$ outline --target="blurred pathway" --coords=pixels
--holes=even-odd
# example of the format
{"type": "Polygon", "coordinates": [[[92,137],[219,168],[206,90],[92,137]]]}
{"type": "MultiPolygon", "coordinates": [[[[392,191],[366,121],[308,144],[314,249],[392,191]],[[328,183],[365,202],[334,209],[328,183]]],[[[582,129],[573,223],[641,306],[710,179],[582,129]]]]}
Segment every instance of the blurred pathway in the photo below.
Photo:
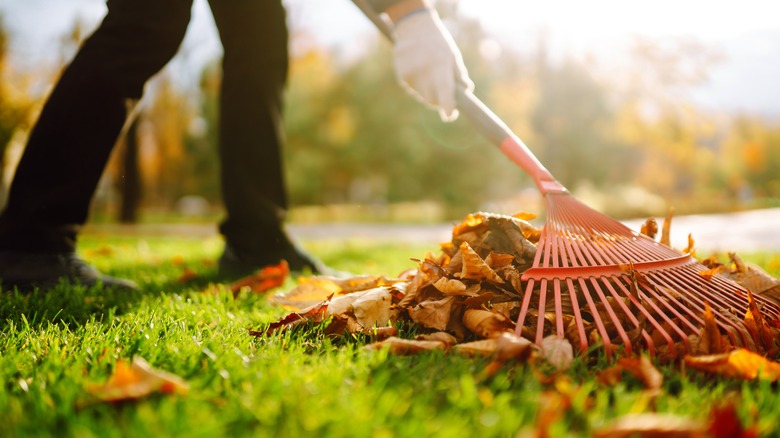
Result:
{"type": "MultiPolygon", "coordinates": [[[[699,254],[705,256],[714,251],[780,251],[780,208],[724,214],[680,216],[673,218],[671,228],[671,244],[677,248],[686,248],[688,233],[692,234],[699,254]]],[[[407,243],[436,244],[450,240],[451,223],[433,224],[385,224],[363,223],[330,223],[326,224],[292,224],[288,226],[290,233],[301,240],[339,240],[358,239],[402,242],[407,243]]],[[[96,224],[86,226],[85,234],[94,236],[107,235],[163,236],[218,237],[217,228],[212,224],[150,224],[130,225],[96,224]]],[[[638,230],[645,219],[625,221],[631,229],[638,230]]],[[[657,218],[661,227],[663,218],[657,218]]]]}

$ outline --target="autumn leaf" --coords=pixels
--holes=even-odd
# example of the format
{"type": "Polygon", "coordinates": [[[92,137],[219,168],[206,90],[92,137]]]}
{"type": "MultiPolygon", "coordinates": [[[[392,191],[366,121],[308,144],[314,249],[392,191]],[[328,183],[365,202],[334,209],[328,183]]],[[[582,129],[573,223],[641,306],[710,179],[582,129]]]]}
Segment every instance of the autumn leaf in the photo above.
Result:
{"type": "Polygon", "coordinates": [[[494,338],[500,336],[502,333],[513,330],[514,323],[507,317],[501,313],[482,309],[467,309],[464,313],[463,318],[463,322],[467,329],[482,338],[494,338]]]}
{"type": "Polygon", "coordinates": [[[463,242],[459,248],[463,258],[463,266],[460,274],[461,278],[479,281],[487,281],[498,284],[503,284],[504,280],[500,278],[496,272],[475,252],[467,242],[463,242]]]}
{"type": "Polygon", "coordinates": [[[409,316],[415,322],[425,327],[443,331],[447,329],[447,326],[450,319],[452,307],[456,298],[455,296],[448,296],[439,300],[427,300],[422,302],[416,306],[408,309],[409,316]]]}
{"type": "Polygon", "coordinates": [[[88,391],[100,401],[114,403],[142,398],[156,392],[164,394],[184,394],[188,392],[188,384],[181,378],[170,373],[152,368],[142,357],[134,357],[129,365],[122,359],[117,360],[113,373],[105,384],[88,386],[88,391]]]}
{"type": "Polygon", "coordinates": [[[702,438],[706,437],[706,426],[699,421],[693,419],[672,414],[656,413],[645,413],[643,414],[630,414],[620,417],[608,425],[595,430],[593,434],[593,438],[618,438],[641,437],[691,437],[702,438]]]}
{"type": "Polygon", "coordinates": [[[316,323],[322,322],[325,318],[329,302],[329,299],[298,312],[292,312],[279,320],[271,323],[265,331],[258,331],[250,330],[249,334],[253,336],[260,337],[281,330],[285,330],[309,321],[316,323]]]}
{"type": "Polygon", "coordinates": [[[393,336],[388,338],[383,341],[366,345],[365,348],[369,350],[375,350],[387,348],[391,354],[402,355],[411,355],[420,353],[425,351],[440,350],[447,348],[447,344],[441,341],[433,340],[415,340],[405,339],[393,336]]]}
{"type": "Polygon", "coordinates": [[[723,272],[725,270],[725,266],[724,265],[720,265],[714,267],[710,269],[699,271],[698,274],[699,275],[707,280],[711,280],[713,276],[723,272]]]}
{"type": "Polygon", "coordinates": [[[674,212],[674,208],[670,208],[668,213],[663,223],[661,236],[660,239],[660,243],[667,246],[671,246],[670,240],[670,236],[671,224],[674,212]]]}
{"type": "Polygon", "coordinates": [[[754,427],[746,428],[742,423],[738,415],[734,403],[727,403],[713,408],[710,412],[710,424],[708,428],[709,435],[713,438],[754,438],[758,436],[758,432],[754,427]]]}
{"type": "Polygon", "coordinates": [[[747,293],[748,299],[748,308],[745,315],[744,322],[747,328],[756,344],[761,348],[763,352],[772,353],[776,351],[774,338],[768,326],[763,317],[751,291],[748,289],[747,293]]]}
{"type": "Polygon", "coordinates": [[[700,337],[699,350],[704,354],[717,354],[724,353],[726,349],[725,343],[716,323],[714,315],[711,308],[708,303],[705,302],[705,310],[703,315],[704,325],[700,332],[700,337]]]}
{"type": "Polygon", "coordinates": [[[289,275],[289,267],[286,261],[282,260],[278,265],[273,265],[262,268],[254,274],[243,278],[229,285],[229,289],[236,295],[244,288],[248,288],[255,293],[264,293],[277,287],[281,286],[289,275]]]}
{"type": "Polygon", "coordinates": [[[416,335],[415,340],[434,341],[443,342],[446,346],[450,347],[456,345],[458,342],[457,338],[446,332],[441,331],[425,334],[416,335]]]}
{"type": "Polygon", "coordinates": [[[387,287],[380,287],[366,291],[352,303],[351,309],[357,321],[361,326],[366,328],[378,326],[387,326],[391,321],[391,313],[392,297],[387,287]]]}
{"type": "Polygon", "coordinates": [[[746,380],[754,380],[758,378],[763,380],[776,381],[780,379],[780,363],[772,361],[758,354],[745,349],[738,349],[727,353],[714,355],[696,356],[685,356],[684,361],[686,367],[700,371],[724,377],[735,378],[746,380]]]}
{"type": "Polygon", "coordinates": [[[654,240],[657,234],[658,230],[658,225],[656,219],[650,216],[641,226],[640,233],[654,240]]]}
{"type": "Polygon", "coordinates": [[[184,267],[184,268],[181,273],[177,279],[177,282],[181,284],[191,281],[197,278],[198,276],[196,272],[192,269],[188,267],[184,267]]]}
{"type": "Polygon", "coordinates": [[[555,335],[551,335],[544,338],[540,344],[541,352],[541,357],[558,372],[566,370],[570,368],[574,360],[574,352],[571,343],[565,338],[555,335]]]}

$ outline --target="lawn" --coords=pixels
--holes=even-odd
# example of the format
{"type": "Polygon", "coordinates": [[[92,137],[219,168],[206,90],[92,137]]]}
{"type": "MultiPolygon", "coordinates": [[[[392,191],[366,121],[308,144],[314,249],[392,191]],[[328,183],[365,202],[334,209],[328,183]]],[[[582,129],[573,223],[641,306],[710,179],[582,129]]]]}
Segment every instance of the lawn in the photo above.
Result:
{"type": "MultiPolygon", "coordinates": [[[[236,297],[218,285],[214,261],[222,248],[218,239],[156,238],[86,238],[81,242],[80,253],[106,273],[135,279],[143,289],[134,293],[119,293],[63,284],[48,292],[19,293],[3,290],[0,305],[0,374],[3,386],[0,395],[0,436],[367,436],[532,436],[541,429],[553,436],[588,436],[623,415],[656,411],[707,422],[712,408],[731,400],[742,422],[755,427],[763,436],[780,435],[780,406],[776,384],[711,378],[670,365],[658,365],[665,378],[660,396],[649,397],[640,381],[628,374],[612,386],[596,381],[594,373],[609,366],[603,357],[594,361],[577,360],[567,374],[545,382],[527,365],[507,365],[489,379],[483,371],[489,361],[433,352],[412,356],[395,356],[362,348],[370,339],[360,336],[332,339],[313,326],[258,338],[248,335],[248,329],[259,329],[287,313],[270,303],[262,296],[243,293],[236,297]],[[118,360],[136,356],[144,357],[153,367],[179,375],[189,383],[188,394],[158,394],[123,404],[96,403],[86,388],[107,381],[118,360]],[[183,282],[182,275],[189,268],[197,275],[183,282]]],[[[380,242],[309,242],[308,247],[334,268],[357,273],[395,275],[416,265],[411,261],[438,247],[380,242]]],[[[742,256],[760,264],[776,276],[780,271],[779,258],[771,253],[742,256]]],[[[281,290],[294,287],[291,279],[281,290]]]]}

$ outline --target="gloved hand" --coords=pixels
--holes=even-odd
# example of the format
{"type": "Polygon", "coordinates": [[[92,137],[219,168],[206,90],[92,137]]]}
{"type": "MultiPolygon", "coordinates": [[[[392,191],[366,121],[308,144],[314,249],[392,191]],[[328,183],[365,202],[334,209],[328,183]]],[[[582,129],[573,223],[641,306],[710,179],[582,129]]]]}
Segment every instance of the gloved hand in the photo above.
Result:
{"type": "Polygon", "coordinates": [[[395,68],[398,79],[407,91],[428,106],[439,110],[440,117],[446,122],[455,120],[458,115],[456,104],[456,87],[460,84],[468,90],[473,90],[474,84],[469,78],[461,53],[448,30],[446,29],[435,11],[429,8],[424,8],[413,11],[398,19],[394,24],[395,42],[393,47],[395,68]]]}

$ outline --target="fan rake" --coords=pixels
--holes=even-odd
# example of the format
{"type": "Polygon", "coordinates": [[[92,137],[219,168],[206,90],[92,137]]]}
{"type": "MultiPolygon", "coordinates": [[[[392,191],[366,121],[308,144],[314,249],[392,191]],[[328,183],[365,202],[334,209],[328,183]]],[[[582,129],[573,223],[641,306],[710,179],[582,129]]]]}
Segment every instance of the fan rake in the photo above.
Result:
{"type": "MultiPolygon", "coordinates": [[[[526,145],[483,103],[470,91],[461,88],[457,94],[458,108],[486,138],[531,176],[546,201],[547,213],[532,267],[525,271],[521,279],[524,284],[521,308],[514,332],[540,344],[544,336],[550,333],[573,340],[582,354],[595,346],[602,346],[609,357],[622,348],[626,354],[639,350],[672,358],[692,351],[694,341],[705,323],[703,315],[708,306],[712,309],[716,325],[733,346],[755,349],[754,341],[743,320],[751,305],[747,290],[729,279],[716,275],[702,275],[710,269],[693,257],[656,241],[589,207],[572,196],[537,159],[526,145]]],[[[364,0],[352,0],[386,37],[392,39],[391,29],[364,0]]],[[[757,295],[755,302],[768,321],[780,320],[780,306],[757,295]]]]}

